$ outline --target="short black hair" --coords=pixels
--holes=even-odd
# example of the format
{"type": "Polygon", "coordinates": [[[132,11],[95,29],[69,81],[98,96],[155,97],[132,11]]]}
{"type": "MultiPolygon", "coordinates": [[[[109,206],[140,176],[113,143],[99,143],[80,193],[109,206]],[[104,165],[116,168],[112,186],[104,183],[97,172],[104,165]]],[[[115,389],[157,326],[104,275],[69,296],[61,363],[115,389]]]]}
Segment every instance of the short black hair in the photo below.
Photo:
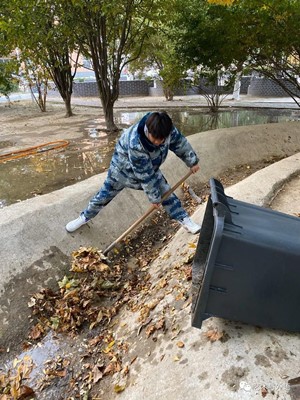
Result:
{"type": "Polygon", "coordinates": [[[173,124],[171,119],[167,113],[165,112],[154,112],[149,115],[149,116],[146,121],[146,124],[148,131],[154,138],[159,139],[165,139],[170,135],[173,128],[173,124]]]}

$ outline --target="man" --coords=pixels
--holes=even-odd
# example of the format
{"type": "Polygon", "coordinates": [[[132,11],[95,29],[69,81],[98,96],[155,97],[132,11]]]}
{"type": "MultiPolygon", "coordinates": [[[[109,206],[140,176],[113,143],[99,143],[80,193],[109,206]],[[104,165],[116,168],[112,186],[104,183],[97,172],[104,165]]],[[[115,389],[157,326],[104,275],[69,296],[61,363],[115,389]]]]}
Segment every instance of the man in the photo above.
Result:
{"type": "Polygon", "coordinates": [[[65,225],[68,232],[73,232],[93,218],[125,187],[144,191],[154,207],[158,208],[162,205],[170,217],[178,221],[185,229],[194,234],[199,232],[201,227],[190,219],[177,196],[173,193],[166,199],[162,201],[162,196],[171,188],[159,169],[161,165],[166,159],[169,149],[175,153],[195,174],[199,169],[199,159],[188,141],[173,124],[168,114],[164,112],[153,112],[145,115],[140,121],[124,131],[115,148],[106,180],[100,189],[90,201],[86,209],[82,211],[78,218],[65,225]]]}

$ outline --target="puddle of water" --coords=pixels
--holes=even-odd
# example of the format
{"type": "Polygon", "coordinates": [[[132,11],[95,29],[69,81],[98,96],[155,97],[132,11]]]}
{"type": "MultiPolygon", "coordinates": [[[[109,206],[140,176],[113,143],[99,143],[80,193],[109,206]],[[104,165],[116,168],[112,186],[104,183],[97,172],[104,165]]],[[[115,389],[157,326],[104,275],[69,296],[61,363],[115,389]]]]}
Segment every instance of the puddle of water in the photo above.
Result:
{"type": "Polygon", "coordinates": [[[73,340],[68,343],[66,342],[66,338],[58,334],[54,335],[52,331],[48,331],[50,332],[37,344],[25,351],[19,354],[5,363],[0,368],[3,372],[8,373],[9,371],[13,374],[18,365],[23,361],[27,365],[31,365],[29,378],[25,383],[30,387],[34,387],[45,378],[44,370],[54,365],[55,366],[59,360],[67,360],[81,358],[85,348],[85,343],[80,340],[73,340]],[[16,368],[13,367],[15,362],[16,368]]]}
{"type": "MultiPolygon", "coordinates": [[[[213,114],[199,110],[191,109],[184,111],[173,109],[168,111],[175,125],[187,136],[197,133],[210,130],[222,128],[228,128],[238,126],[253,125],[269,123],[276,123],[290,121],[300,121],[300,110],[259,109],[235,109],[218,112],[220,113],[213,114]]],[[[144,116],[149,110],[144,110],[142,111],[116,112],[116,124],[128,126],[136,122],[144,116]]]]}
{"type": "MultiPolygon", "coordinates": [[[[60,151],[51,151],[0,164],[0,209],[14,203],[59,189],[105,171],[109,165],[115,144],[120,134],[108,134],[103,131],[103,120],[99,118],[91,121],[82,128],[84,134],[83,138],[70,142],[69,146],[60,151]]],[[[202,110],[191,109],[184,111],[175,109],[167,110],[176,126],[187,136],[204,131],[220,128],[227,128],[236,126],[283,122],[287,121],[300,120],[300,110],[259,109],[223,111],[213,115],[202,110]]],[[[123,111],[117,110],[115,116],[117,125],[126,128],[139,120],[148,111],[123,111]]]]}
{"type": "Polygon", "coordinates": [[[43,370],[45,367],[45,361],[54,359],[57,355],[57,351],[59,350],[59,345],[57,340],[53,336],[51,330],[41,341],[36,345],[20,354],[12,361],[5,363],[4,368],[4,372],[13,371],[14,369],[13,364],[14,360],[22,361],[23,360],[29,360],[33,367],[30,375],[30,379],[28,380],[28,384],[33,383],[43,375],[43,370]]]}

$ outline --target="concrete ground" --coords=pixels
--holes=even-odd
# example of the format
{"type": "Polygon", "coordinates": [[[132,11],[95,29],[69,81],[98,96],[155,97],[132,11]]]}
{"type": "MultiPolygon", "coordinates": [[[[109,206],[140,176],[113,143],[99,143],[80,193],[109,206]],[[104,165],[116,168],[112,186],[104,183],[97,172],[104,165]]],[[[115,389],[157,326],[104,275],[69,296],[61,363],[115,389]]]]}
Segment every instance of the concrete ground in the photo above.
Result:
{"type": "MultiPolygon", "coordinates": [[[[184,283],[180,276],[184,261],[193,251],[197,238],[180,229],[150,268],[152,290],[147,293],[141,293],[137,302],[145,304],[156,298],[158,304],[151,314],[154,321],[162,315],[170,322],[167,333],[156,336],[156,341],[139,334],[141,324],[137,320],[139,312],[133,313],[125,310],[116,331],[116,338],[130,342],[128,358],[138,357],[131,367],[125,390],[117,395],[104,395],[107,400],[117,397],[123,400],[157,399],[196,400],[266,399],[293,400],[299,399],[296,388],[290,386],[288,380],[300,376],[299,359],[300,354],[299,334],[260,328],[214,318],[205,321],[201,330],[191,327],[190,305],[179,301],[180,295],[189,290],[190,282],[184,283]],[[161,280],[166,277],[169,290],[162,292],[161,280]],[[213,340],[210,332],[223,333],[219,339],[213,340]]],[[[70,252],[82,245],[89,245],[104,248],[130,225],[149,207],[142,193],[131,191],[124,192],[108,206],[102,216],[72,235],[66,233],[64,227],[66,222],[77,215],[104,179],[105,173],[61,190],[1,209],[0,234],[1,281],[0,286],[0,332],[1,347],[6,347],[12,335],[17,335],[26,315],[27,301],[30,293],[34,292],[52,279],[57,279],[68,267],[70,252]],[[122,215],[122,220],[115,221],[115,215],[122,215]]],[[[191,183],[207,182],[211,176],[217,176],[222,170],[247,162],[252,162],[274,157],[287,157],[267,167],[228,189],[226,193],[236,199],[263,206],[271,206],[284,212],[296,213],[300,211],[299,181],[300,167],[300,135],[299,122],[221,129],[192,137],[191,141],[201,158],[201,172],[191,179],[191,183]]],[[[186,169],[181,162],[170,156],[162,170],[173,184],[185,174],[186,169]]],[[[202,221],[205,205],[200,205],[194,216],[195,221],[202,221]]]]}
{"type": "MultiPolygon", "coordinates": [[[[172,321],[170,333],[158,335],[155,350],[141,356],[131,369],[130,383],[124,392],[117,396],[123,400],[154,399],[161,398],[165,399],[192,400],[198,399],[213,400],[217,399],[224,400],[265,399],[295,400],[300,398],[299,387],[289,385],[288,381],[300,376],[299,359],[300,354],[299,334],[246,325],[242,323],[229,321],[217,318],[210,318],[203,323],[201,330],[191,327],[190,307],[183,304],[179,305],[178,293],[182,288],[179,281],[171,274],[168,295],[161,300],[159,309],[150,314],[154,322],[162,313],[172,321]],[[214,341],[213,333],[221,333],[222,337],[214,341]]],[[[256,173],[228,189],[225,193],[236,199],[263,206],[270,205],[276,210],[296,214],[300,212],[299,170],[300,152],[256,173]],[[295,176],[289,183],[283,184],[290,176],[295,176]]],[[[168,275],[180,265],[184,265],[183,259],[190,250],[191,239],[186,232],[180,230],[158,259],[151,266],[152,288],[157,288],[164,274],[168,275]]],[[[130,349],[129,358],[134,355],[140,339],[137,334],[139,325],[137,321],[138,314],[133,315],[129,313],[121,318],[123,324],[126,328],[119,328],[119,338],[126,337],[135,332],[136,342],[130,349]]],[[[153,294],[141,294],[139,301],[148,305],[153,299],[153,294]]],[[[205,205],[201,205],[194,215],[195,220],[202,221],[205,205]]],[[[154,297],[160,298],[159,290],[154,297]]]]}

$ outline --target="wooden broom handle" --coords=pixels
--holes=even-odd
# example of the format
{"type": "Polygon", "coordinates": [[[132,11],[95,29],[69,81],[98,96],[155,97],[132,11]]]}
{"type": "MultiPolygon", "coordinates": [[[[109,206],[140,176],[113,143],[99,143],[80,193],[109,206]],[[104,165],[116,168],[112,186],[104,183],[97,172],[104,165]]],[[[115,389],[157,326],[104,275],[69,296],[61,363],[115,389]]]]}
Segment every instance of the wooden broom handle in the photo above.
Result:
{"type": "MultiPolygon", "coordinates": [[[[131,232],[142,222],[154,211],[158,209],[156,207],[152,205],[147,211],[144,215],[143,215],[136,221],[122,234],[109,246],[102,252],[105,256],[109,251],[113,249],[117,243],[118,243],[131,232]]],[[[167,198],[192,174],[191,170],[172,187],[162,196],[162,201],[163,201],[167,198]]]]}

